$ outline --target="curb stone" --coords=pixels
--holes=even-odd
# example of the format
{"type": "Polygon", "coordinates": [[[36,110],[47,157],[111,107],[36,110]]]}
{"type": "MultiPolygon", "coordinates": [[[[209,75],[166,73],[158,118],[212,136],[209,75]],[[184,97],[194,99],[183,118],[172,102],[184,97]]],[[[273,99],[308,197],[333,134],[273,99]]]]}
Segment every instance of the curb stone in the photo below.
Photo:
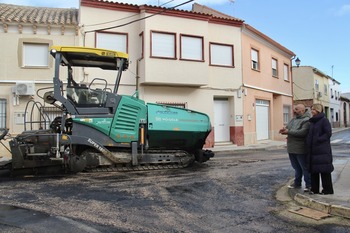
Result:
{"type": "Polygon", "coordinates": [[[339,205],[331,205],[330,212],[330,214],[346,218],[349,218],[350,220],[350,208],[341,206],[339,205]]]}
{"type": "Polygon", "coordinates": [[[334,205],[319,201],[313,199],[304,195],[298,193],[293,197],[294,201],[295,201],[301,205],[332,215],[346,218],[350,219],[350,208],[341,206],[339,205],[334,205]]]}

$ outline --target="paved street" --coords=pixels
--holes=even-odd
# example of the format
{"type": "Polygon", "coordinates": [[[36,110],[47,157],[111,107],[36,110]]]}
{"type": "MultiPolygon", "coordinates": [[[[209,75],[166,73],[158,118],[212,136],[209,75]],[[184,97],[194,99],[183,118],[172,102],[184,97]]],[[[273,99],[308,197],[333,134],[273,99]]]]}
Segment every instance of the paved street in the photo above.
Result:
{"type": "Polygon", "coordinates": [[[209,232],[320,232],[348,232],[349,222],[333,217],[320,222],[289,213],[288,209],[295,203],[277,200],[275,196],[279,189],[288,183],[293,173],[284,148],[271,150],[247,152],[219,155],[207,163],[180,170],[147,171],[143,172],[82,173],[73,176],[51,177],[2,178],[0,192],[0,228],[5,232],[48,232],[78,232],[209,232]]]}

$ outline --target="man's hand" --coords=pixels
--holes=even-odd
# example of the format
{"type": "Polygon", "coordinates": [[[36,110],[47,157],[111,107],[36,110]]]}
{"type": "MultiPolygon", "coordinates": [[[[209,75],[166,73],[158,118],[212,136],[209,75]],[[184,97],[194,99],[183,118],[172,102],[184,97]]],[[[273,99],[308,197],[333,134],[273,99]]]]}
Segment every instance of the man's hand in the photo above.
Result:
{"type": "Polygon", "coordinates": [[[283,128],[279,130],[279,133],[284,135],[287,134],[288,134],[288,129],[284,128],[283,128]]]}

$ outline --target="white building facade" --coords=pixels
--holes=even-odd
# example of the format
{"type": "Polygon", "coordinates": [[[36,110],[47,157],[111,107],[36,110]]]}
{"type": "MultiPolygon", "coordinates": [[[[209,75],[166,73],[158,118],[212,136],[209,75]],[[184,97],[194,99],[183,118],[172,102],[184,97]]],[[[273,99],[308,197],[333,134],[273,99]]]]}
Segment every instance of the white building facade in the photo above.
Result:
{"type": "Polygon", "coordinates": [[[338,127],[340,127],[341,113],[341,109],[340,111],[341,105],[341,101],[340,96],[341,98],[340,84],[338,81],[330,77],[329,79],[329,83],[328,84],[330,93],[329,96],[330,100],[329,102],[329,106],[330,112],[329,119],[331,123],[333,128],[338,127]]]}

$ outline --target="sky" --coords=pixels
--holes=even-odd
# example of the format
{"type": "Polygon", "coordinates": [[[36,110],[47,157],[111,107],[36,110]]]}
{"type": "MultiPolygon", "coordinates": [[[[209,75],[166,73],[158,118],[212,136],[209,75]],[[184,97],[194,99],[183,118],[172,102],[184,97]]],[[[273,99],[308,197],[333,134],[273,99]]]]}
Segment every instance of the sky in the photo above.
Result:
{"type": "MultiPolygon", "coordinates": [[[[341,83],[340,88],[342,93],[350,92],[350,0],[252,0],[195,0],[182,6],[178,9],[191,10],[192,3],[196,3],[207,6],[224,13],[243,20],[247,23],[296,54],[301,61],[301,66],[311,66],[316,68],[341,83]]],[[[64,8],[79,7],[79,0],[48,0],[44,1],[40,0],[0,0],[0,3],[31,6],[57,7],[64,8]]],[[[161,5],[164,7],[172,7],[188,1],[189,0],[117,0],[120,2],[135,4],[161,5]]]]}

